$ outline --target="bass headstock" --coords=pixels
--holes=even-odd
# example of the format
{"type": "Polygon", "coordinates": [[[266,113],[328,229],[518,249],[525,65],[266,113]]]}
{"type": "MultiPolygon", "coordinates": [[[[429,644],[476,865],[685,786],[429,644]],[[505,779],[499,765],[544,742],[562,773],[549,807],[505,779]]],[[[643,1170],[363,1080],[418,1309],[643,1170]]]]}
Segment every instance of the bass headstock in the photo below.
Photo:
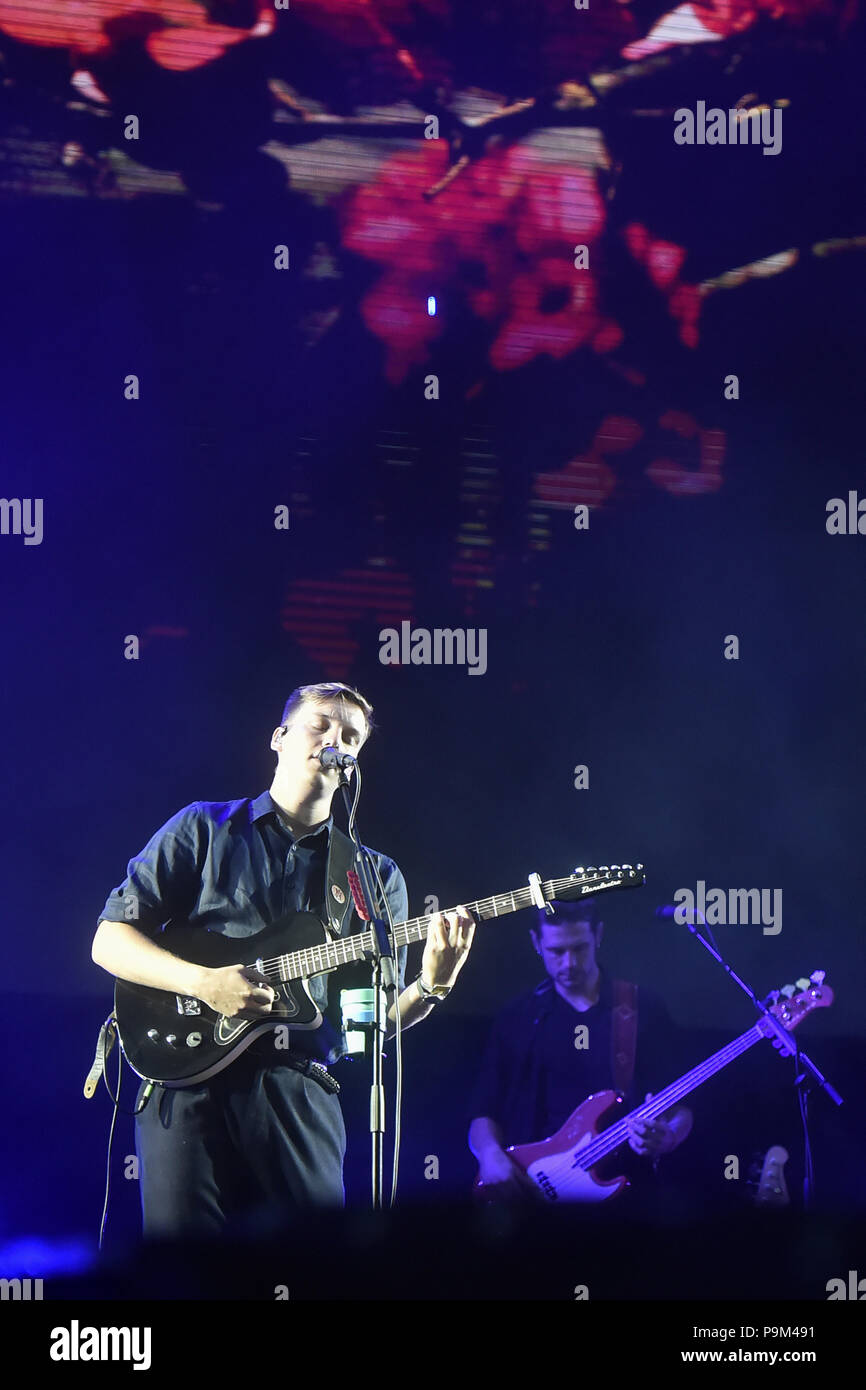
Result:
{"type": "MultiPolygon", "coordinates": [[[[793,984],[771,992],[767,1001],[768,1011],[787,1032],[792,1032],[807,1015],[816,1009],[830,1007],[834,1000],[833,990],[825,984],[825,971],[816,969],[809,978],[800,978],[793,984]]],[[[769,1025],[765,1025],[766,1034],[773,1037],[774,1046],[784,1050],[783,1041],[769,1025]]]]}

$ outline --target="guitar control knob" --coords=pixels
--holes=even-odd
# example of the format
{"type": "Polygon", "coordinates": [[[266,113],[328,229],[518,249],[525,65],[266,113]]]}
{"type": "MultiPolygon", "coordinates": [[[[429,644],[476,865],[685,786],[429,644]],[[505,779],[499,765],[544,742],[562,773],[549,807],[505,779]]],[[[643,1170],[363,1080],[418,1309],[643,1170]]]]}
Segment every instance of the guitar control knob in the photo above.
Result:
{"type": "Polygon", "coordinates": [[[159,1036],[158,1031],[154,1028],[152,1028],[147,1031],[147,1036],[150,1041],[156,1042],[159,1036]]]}
{"type": "Polygon", "coordinates": [[[173,1034],[166,1035],[165,1041],[171,1046],[175,1046],[177,1042],[177,1038],[175,1034],[171,1033],[173,1034]]]}

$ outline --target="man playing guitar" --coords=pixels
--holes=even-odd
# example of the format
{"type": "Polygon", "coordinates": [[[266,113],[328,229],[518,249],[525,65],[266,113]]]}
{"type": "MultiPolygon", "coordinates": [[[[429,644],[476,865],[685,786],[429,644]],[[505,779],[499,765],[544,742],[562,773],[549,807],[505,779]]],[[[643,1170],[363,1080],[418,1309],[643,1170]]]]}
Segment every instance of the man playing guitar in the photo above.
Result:
{"type": "MultiPolygon", "coordinates": [[[[312,911],[335,937],[346,936],[353,908],[345,874],[351,866],[351,843],[334,825],[330,805],[340,782],[337,768],[324,766],[320,756],[327,747],[357,757],[372,729],[372,706],[358,691],[341,684],[328,683],[295,689],[269,742],[279,761],[269,793],[226,803],[195,802],[172,817],[129,864],[126,880],[108,897],[91,947],[94,961],[121,980],[176,996],[178,1014],[198,1012],[200,1001],[227,1020],[267,1018],[280,1000],[277,989],[243,961],[244,942],[292,913],[312,911]],[[213,968],[184,960],[158,943],[162,927],[169,942],[171,924],[238,938],[237,963],[213,968]]],[[[290,1050],[276,1048],[273,1029],[263,1031],[229,1066],[195,1085],[159,1086],[135,1118],[145,1236],[217,1235],[231,1218],[269,1222],[277,1212],[322,1204],[342,1204],[345,1131],[336,1082],[325,1065],[343,1054],[339,1031],[328,1025],[328,975],[312,972],[309,991],[321,1011],[321,1026],[289,1032],[290,1050]]],[[[467,958],[475,929],[473,916],[463,908],[431,917],[419,978],[405,987],[406,946],[397,951],[399,998],[388,998],[388,1036],[393,1036],[396,1008],[405,1029],[424,1019],[453,986],[467,958]]],[[[371,852],[395,923],[407,918],[407,887],[397,864],[382,854],[371,852]]]]}
{"type": "MultiPolygon", "coordinates": [[[[539,1195],[537,1185],[506,1151],[507,1146],[536,1142],[555,1133],[586,1096],[612,1088],[633,1105],[643,1099],[645,1085],[659,1089],[674,1071],[670,1020],[659,999],[643,990],[625,982],[612,980],[600,968],[596,956],[604,932],[594,900],[584,899],[574,903],[558,903],[553,916],[538,908],[531,938],[548,977],[536,990],[507,1007],[495,1021],[473,1096],[468,1144],[479,1162],[479,1183],[493,1196],[539,1195]]],[[[628,1143],[634,1152],[654,1164],[681,1144],[692,1128],[691,1111],[678,1104],[654,1119],[630,1122],[628,1143]]]]}

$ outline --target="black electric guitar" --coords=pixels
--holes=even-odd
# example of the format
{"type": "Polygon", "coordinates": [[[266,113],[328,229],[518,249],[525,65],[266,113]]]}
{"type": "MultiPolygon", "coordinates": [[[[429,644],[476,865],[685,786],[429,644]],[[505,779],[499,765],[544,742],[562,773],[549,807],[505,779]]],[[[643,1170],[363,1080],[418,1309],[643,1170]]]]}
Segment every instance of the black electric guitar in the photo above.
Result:
{"type": "MultiPolygon", "coordinates": [[[[241,963],[265,976],[278,995],[267,1018],[225,1017],[198,999],[118,980],[115,986],[115,1014],[120,1045],[137,1075],[173,1088],[205,1081],[224,1069],[262,1033],[281,1026],[294,1030],[313,1030],[321,1025],[323,1016],[307,989],[309,978],[373,956],[373,934],[371,929],[340,938],[330,938],[321,920],[313,913],[296,913],[250,937],[239,938],[192,926],[175,926],[163,932],[158,944],[185,961],[213,969],[241,963]]],[[[577,870],[567,877],[542,883],[534,874],[532,886],[465,904],[478,921],[502,917],[532,905],[541,897],[545,902],[574,900],[608,891],[645,885],[644,866],[615,865],[577,870]]],[[[394,935],[398,947],[426,940],[431,918],[428,914],[396,925],[394,935]]]]}

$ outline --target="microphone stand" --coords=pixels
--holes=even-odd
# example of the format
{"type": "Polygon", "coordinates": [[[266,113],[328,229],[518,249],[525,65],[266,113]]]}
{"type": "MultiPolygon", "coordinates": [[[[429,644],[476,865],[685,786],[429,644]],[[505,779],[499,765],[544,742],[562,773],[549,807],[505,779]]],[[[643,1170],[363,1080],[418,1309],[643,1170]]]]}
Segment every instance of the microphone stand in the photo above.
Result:
{"type": "MultiPolygon", "coordinates": [[[[372,1062],[370,1113],[372,1187],[372,1207],[380,1210],[383,1205],[383,1146],[385,1122],[385,1097],[383,1077],[383,1061],[386,1024],[385,989],[393,989],[396,1001],[396,973],[388,923],[376,913],[377,889],[370,871],[366,852],[352,819],[348,776],[345,768],[339,768],[339,781],[347,811],[349,834],[355,848],[356,871],[373,938],[372,982],[374,1001],[373,1024],[362,1025],[369,1039],[372,1062]]],[[[356,776],[361,774],[356,766],[356,776]]]]}
{"type": "MultiPolygon", "coordinates": [[[[828,1080],[801,1049],[790,1033],[778,1022],[767,1007],[724,959],[720,953],[698,930],[694,923],[686,921],[685,925],[690,933],[707,951],[751,1001],[757,1011],[766,1019],[778,1036],[781,1051],[783,1055],[796,1054],[798,1069],[794,1082],[797,1093],[804,1129],[805,1156],[803,1186],[803,1198],[804,1210],[811,1210],[813,1195],[811,1151],[807,1121],[809,1086],[815,1082],[837,1106],[844,1104],[843,1099],[828,1080]]],[[[697,909],[702,925],[709,929],[703,913],[697,909]]]]}

